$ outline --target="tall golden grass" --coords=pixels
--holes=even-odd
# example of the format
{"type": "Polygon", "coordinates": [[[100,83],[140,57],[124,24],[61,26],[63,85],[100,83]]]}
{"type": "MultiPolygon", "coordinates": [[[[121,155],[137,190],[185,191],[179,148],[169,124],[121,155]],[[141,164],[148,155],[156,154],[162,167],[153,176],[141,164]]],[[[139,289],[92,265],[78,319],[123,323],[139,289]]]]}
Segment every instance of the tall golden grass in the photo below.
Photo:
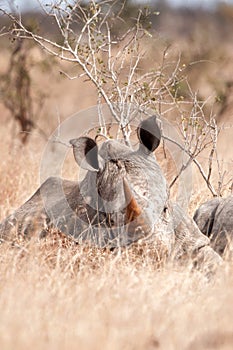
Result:
{"type": "MultiPolygon", "coordinates": [[[[68,241],[64,244],[56,237],[47,240],[24,242],[19,241],[0,244],[0,350],[23,350],[27,349],[42,350],[122,349],[126,350],[149,349],[181,349],[194,350],[221,349],[233,349],[233,262],[231,258],[226,261],[216,276],[209,282],[199,271],[191,272],[190,265],[179,267],[166,264],[158,267],[151,256],[141,255],[134,252],[125,252],[121,255],[111,252],[77,246],[68,241]]],[[[34,132],[29,142],[23,149],[18,141],[14,123],[7,119],[7,111],[0,106],[1,117],[0,142],[0,180],[0,218],[2,219],[25,201],[39,187],[39,176],[40,160],[45,142],[34,132]]],[[[70,81],[55,77],[51,78],[50,72],[43,75],[34,69],[34,85],[52,93],[43,110],[44,118],[38,122],[49,134],[58,122],[73,113],[94,104],[96,100],[96,96],[87,83],[70,81]]],[[[191,201],[190,212],[193,213],[198,204],[206,200],[209,195],[198,179],[194,184],[194,194],[191,201]]],[[[229,137],[223,143],[227,144],[228,162],[232,162],[232,153],[228,141],[233,139],[229,137]]],[[[76,166],[73,161],[68,166],[67,174],[72,178],[76,166]]]]}
{"type": "MultiPolygon", "coordinates": [[[[15,241],[0,244],[0,349],[6,350],[45,349],[63,350],[82,349],[197,349],[233,349],[233,328],[232,324],[233,304],[233,261],[229,259],[214,278],[209,282],[199,271],[191,272],[190,266],[177,267],[167,264],[158,267],[151,256],[137,254],[129,251],[122,254],[77,246],[68,241],[63,244],[57,237],[52,237],[39,241],[35,239],[28,242],[15,241]]],[[[28,145],[23,148],[14,140],[9,132],[9,125],[5,124],[1,126],[1,166],[0,170],[1,182],[0,193],[1,219],[29,197],[36,189],[39,184],[39,166],[44,143],[36,135],[32,136],[28,145]]],[[[68,174],[72,175],[75,165],[73,161],[68,169],[68,174]]]]}
{"type": "Polygon", "coordinates": [[[228,262],[212,282],[207,282],[203,275],[196,272],[191,273],[188,267],[180,269],[169,266],[156,269],[152,262],[132,255],[122,256],[113,253],[73,246],[64,247],[54,243],[32,241],[26,245],[18,244],[14,246],[4,244],[0,246],[1,265],[0,284],[0,349],[16,349],[113,349],[232,349],[233,341],[232,315],[233,309],[233,298],[232,294],[233,282],[232,274],[233,270],[232,262],[228,262]]]}

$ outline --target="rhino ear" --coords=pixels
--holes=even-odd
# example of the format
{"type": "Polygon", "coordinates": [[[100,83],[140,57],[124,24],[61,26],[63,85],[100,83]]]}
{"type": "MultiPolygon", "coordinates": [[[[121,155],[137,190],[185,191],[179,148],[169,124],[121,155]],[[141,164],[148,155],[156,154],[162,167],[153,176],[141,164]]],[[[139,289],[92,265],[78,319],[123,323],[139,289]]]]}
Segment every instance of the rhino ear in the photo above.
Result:
{"type": "Polygon", "coordinates": [[[159,146],[161,138],[161,131],[159,126],[157,122],[157,118],[156,116],[152,116],[147,119],[142,121],[137,130],[137,134],[140,142],[151,152],[152,152],[159,146]]]}
{"type": "Polygon", "coordinates": [[[73,147],[73,151],[74,157],[79,166],[83,168],[84,169],[92,171],[98,171],[99,169],[98,152],[98,147],[95,141],[92,139],[88,137],[81,137],[79,138],[70,140],[70,143],[73,147]]]}

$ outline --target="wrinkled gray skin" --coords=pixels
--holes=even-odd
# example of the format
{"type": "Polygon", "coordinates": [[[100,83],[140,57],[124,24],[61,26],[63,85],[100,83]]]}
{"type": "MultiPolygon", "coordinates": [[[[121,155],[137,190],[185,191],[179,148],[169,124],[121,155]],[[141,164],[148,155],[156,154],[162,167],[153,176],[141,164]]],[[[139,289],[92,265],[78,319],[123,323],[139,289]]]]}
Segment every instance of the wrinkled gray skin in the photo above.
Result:
{"type": "Polygon", "coordinates": [[[43,237],[50,227],[72,236],[79,243],[86,241],[97,246],[114,248],[121,246],[128,246],[134,242],[144,241],[154,245],[167,254],[177,259],[188,256],[193,258],[196,264],[205,262],[207,266],[214,266],[220,263],[221,259],[209,246],[209,239],[202,234],[192,219],[187,216],[178,205],[169,202],[169,195],[165,178],[152,152],[159,146],[161,134],[154,116],[142,122],[138,130],[140,145],[138,151],[133,151],[128,147],[114,140],[108,140],[98,147],[93,139],[82,137],[71,141],[75,159],[79,166],[87,170],[86,176],[80,183],[53,177],[47,179],[30,199],[0,224],[0,238],[6,239],[15,234],[30,237],[33,233],[43,237]]]}
{"type": "Polygon", "coordinates": [[[233,195],[228,196],[230,197],[224,198],[215,198],[204,203],[197,209],[194,215],[194,219],[202,233],[209,237],[213,248],[217,252],[221,255],[225,252],[227,247],[233,242],[233,195]]]}

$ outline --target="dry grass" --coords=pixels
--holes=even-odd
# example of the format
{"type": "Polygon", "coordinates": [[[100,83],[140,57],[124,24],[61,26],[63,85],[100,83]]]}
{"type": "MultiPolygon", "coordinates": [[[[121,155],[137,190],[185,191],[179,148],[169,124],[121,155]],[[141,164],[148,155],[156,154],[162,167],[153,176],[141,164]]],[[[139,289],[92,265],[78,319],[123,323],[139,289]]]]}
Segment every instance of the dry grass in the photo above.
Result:
{"type": "MultiPolygon", "coordinates": [[[[152,257],[131,252],[120,255],[110,252],[76,246],[70,242],[62,245],[59,240],[52,238],[46,241],[17,242],[13,246],[8,243],[0,244],[0,350],[47,349],[51,350],[94,349],[149,349],[185,349],[189,350],[226,349],[233,349],[233,326],[232,322],[233,306],[233,261],[229,258],[212,282],[207,282],[204,276],[197,272],[190,272],[190,266],[176,267],[166,264],[158,268],[152,257]]],[[[0,106],[2,122],[0,132],[0,176],[1,180],[0,193],[0,215],[1,219],[25,201],[38,188],[40,160],[45,142],[35,133],[30,139],[29,144],[22,149],[16,139],[15,126],[7,118],[7,111],[0,106]]],[[[57,124],[57,109],[62,119],[79,110],[93,105],[97,99],[87,83],[66,81],[57,75],[52,77],[48,71],[43,75],[34,68],[34,87],[42,87],[49,96],[43,110],[44,118],[38,122],[49,134],[57,124]]],[[[192,214],[197,205],[207,199],[207,193],[198,179],[193,186],[194,195],[191,202],[192,214]]],[[[232,149],[229,145],[232,135],[223,141],[226,146],[225,158],[232,166],[232,149]]],[[[72,177],[76,168],[73,161],[67,165],[66,173],[72,177]]],[[[173,165],[165,164],[165,169],[169,176],[173,165]]],[[[227,114],[231,117],[225,120],[232,123],[232,114],[227,114]]],[[[1,64],[7,63],[1,55],[1,64]]]]}
{"type": "MultiPolygon", "coordinates": [[[[45,241],[18,242],[13,245],[6,243],[0,245],[0,349],[57,349],[158,349],[233,349],[233,328],[232,323],[233,301],[232,291],[233,285],[233,265],[231,260],[227,262],[213,281],[207,282],[204,276],[197,272],[191,274],[189,266],[181,268],[166,264],[158,268],[151,256],[129,252],[119,255],[114,253],[77,246],[70,242],[61,243],[55,236],[45,241]]],[[[44,144],[35,135],[23,150],[7,133],[8,125],[4,125],[1,131],[1,175],[0,200],[2,218],[29,197],[37,188],[39,179],[38,174],[41,154],[44,144]]],[[[69,167],[70,174],[75,166],[73,162],[69,167]]]]}
{"type": "Polygon", "coordinates": [[[203,276],[197,273],[191,273],[186,269],[175,269],[167,266],[157,271],[152,263],[138,257],[140,264],[133,256],[121,257],[112,253],[70,246],[66,248],[46,242],[32,242],[25,246],[12,247],[8,245],[0,245],[1,266],[0,291],[0,345],[1,349],[46,349],[157,349],[232,349],[233,340],[232,315],[233,310],[232,295],[233,280],[232,275],[233,268],[230,262],[212,283],[207,283],[203,276]]]}

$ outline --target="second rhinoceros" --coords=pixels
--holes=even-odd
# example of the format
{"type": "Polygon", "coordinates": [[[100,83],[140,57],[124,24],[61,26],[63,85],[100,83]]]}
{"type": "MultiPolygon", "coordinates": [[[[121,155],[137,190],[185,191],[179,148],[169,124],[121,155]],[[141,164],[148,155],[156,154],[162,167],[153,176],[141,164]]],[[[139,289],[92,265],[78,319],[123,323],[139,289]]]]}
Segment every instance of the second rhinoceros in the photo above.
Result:
{"type": "Polygon", "coordinates": [[[222,255],[226,252],[227,248],[231,246],[233,242],[233,194],[226,198],[222,198],[218,197],[212,199],[202,204],[196,211],[194,215],[194,219],[202,233],[209,237],[211,242],[211,245],[215,251],[222,255]]]}
{"type": "Polygon", "coordinates": [[[11,234],[19,234],[25,237],[30,237],[33,233],[42,238],[51,227],[71,236],[80,244],[84,241],[97,246],[114,248],[128,246],[136,242],[146,242],[153,245],[166,254],[178,258],[185,256],[191,257],[198,261],[204,261],[209,264],[218,264],[222,259],[209,247],[209,239],[202,234],[192,219],[188,217],[180,207],[169,200],[169,193],[166,181],[153,153],[160,143],[161,132],[155,115],[141,122],[137,130],[138,138],[140,142],[139,148],[135,150],[115,140],[108,140],[98,146],[94,140],[88,137],[81,137],[70,141],[73,148],[74,157],[79,166],[87,171],[83,180],[79,182],[65,180],[58,177],[50,177],[45,181],[30,199],[0,224],[0,238],[5,239],[9,238],[11,234]]]}

